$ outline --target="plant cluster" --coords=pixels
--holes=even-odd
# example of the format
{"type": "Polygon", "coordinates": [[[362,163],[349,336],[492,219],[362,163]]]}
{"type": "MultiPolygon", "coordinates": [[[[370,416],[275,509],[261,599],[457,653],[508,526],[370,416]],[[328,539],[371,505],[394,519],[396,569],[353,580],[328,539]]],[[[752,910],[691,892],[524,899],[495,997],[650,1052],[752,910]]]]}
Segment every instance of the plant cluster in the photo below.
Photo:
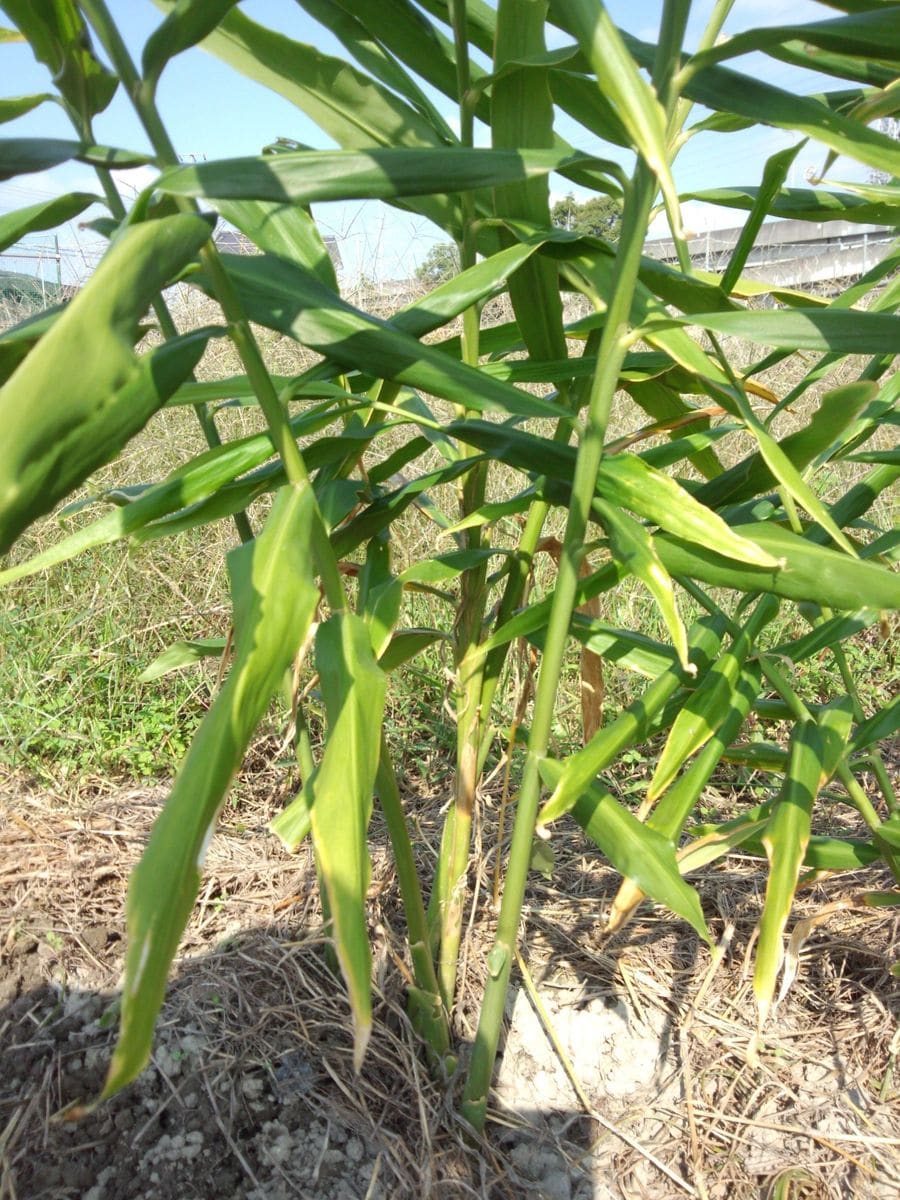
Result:
{"type": "MultiPolygon", "coordinates": [[[[229,636],[175,646],[152,672],[217,654],[223,681],[192,742],[130,887],[121,1029],[104,1096],[133,1079],[146,1063],[170,964],[197,896],[204,854],[232,779],[272,697],[288,680],[301,788],[272,826],[289,850],[312,838],[323,904],[351,1007],[357,1064],[371,1032],[367,830],[376,797],[388,829],[408,927],[411,1015],[437,1072],[455,1069],[452,1019],[479,785],[502,728],[511,757],[523,743],[521,778],[492,841],[500,903],[481,1016],[463,1090],[462,1113],[476,1130],[483,1124],[534,845],[572,818],[623,877],[609,923],[619,929],[647,896],[711,939],[690,872],[737,849],[769,864],[753,975],[762,1033],[775,996],[795,889],[833,872],[881,865],[900,880],[900,814],[880,745],[898,729],[900,701],[873,706],[851,671],[844,644],[900,607],[896,531],[879,527],[876,507],[900,469],[882,434],[897,424],[900,248],[831,300],[747,278],[743,268],[765,218],[896,224],[900,146],[870,124],[896,109],[900,5],[829,2],[821,21],[753,29],[720,39],[732,0],[717,0],[694,51],[683,49],[690,0],[665,0],[654,44],[622,32],[598,0],[300,0],[347,48],[336,58],[255,23],[230,0],[157,0],[165,16],[135,65],[104,0],[0,0],[1,7],[49,71],[74,128],[71,141],[3,139],[0,158],[5,178],[76,159],[94,166],[107,204],[108,253],[75,299],[0,336],[0,553],[114,456],[165,406],[191,406],[210,446],[162,479],[112,496],[114,506],[31,558],[12,558],[0,574],[3,585],[120,539],[146,542],[233,521],[242,544],[227,556],[234,605],[229,636]],[[280,142],[257,157],[181,165],[156,102],[157,83],[171,58],[198,43],[304,110],[340,148],[319,152],[280,142]],[[458,247],[460,272],[386,321],[345,301],[309,205],[333,199],[379,199],[430,218],[458,247]],[[689,139],[727,137],[762,121],[821,144],[824,176],[839,155],[888,175],[887,183],[784,187],[798,145],[770,157],[760,181],[700,194],[745,214],[743,232],[721,275],[695,270],[684,237],[672,165],[689,139]],[[437,642],[449,646],[456,731],[454,788],[434,879],[419,876],[395,763],[405,753],[400,729],[389,746],[382,725],[391,681],[437,642]],[[93,123],[121,86],[148,135],[159,177],[126,212],[110,174],[148,156],[95,143],[93,123]],[[549,184],[553,172],[621,210],[619,237],[551,220],[549,184]],[[584,744],[566,757],[553,753],[558,686],[572,645],[583,648],[584,744]],[[758,802],[723,821],[701,804],[712,773],[728,762],[754,767],[767,781],[758,802]],[[736,70],[732,60],[754,51],[827,74],[836,86],[815,96],[796,95],[736,70]],[[591,603],[634,578],[666,634],[602,621],[591,603]],[[269,373],[254,327],[293,338],[321,358],[294,378],[269,373]],[[213,323],[179,334],[162,293],[182,279],[217,303],[213,323]],[[437,527],[436,547],[397,570],[391,535],[413,504],[437,527]],[[210,339],[231,339],[242,374],[200,383],[192,375],[210,339]],[[266,431],[223,442],[216,407],[235,400],[258,406],[266,431]],[[621,756],[646,765],[636,812],[612,792],[602,773],[621,756]],[[639,679],[635,699],[611,721],[602,714],[603,672],[614,665],[639,679]],[[823,654],[835,662],[837,685],[814,702],[798,690],[795,666],[823,654]],[[641,253],[655,211],[666,213],[680,264],[670,268],[641,253]],[[218,214],[256,243],[260,255],[222,255],[211,240],[218,214]],[[854,810],[861,834],[845,839],[818,832],[817,811],[836,805],[854,810]],[[521,645],[528,665],[511,719],[498,700],[521,645]],[[425,629],[410,622],[411,603],[424,590],[446,618],[425,629]],[[311,739],[307,698],[314,676],[327,731],[321,748],[311,739]],[[513,319],[484,328],[482,306],[505,292],[513,319]],[[769,633],[787,609],[803,617],[802,631],[779,641],[769,633]],[[135,352],[149,307],[163,336],[154,347],[135,352]],[[766,372],[789,360],[797,381],[776,394],[766,372]],[[626,400],[642,417],[615,437],[611,422],[626,400]],[[553,589],[533,588],[536,562],[556,561],[553,589]],[[578,149],[580,136],[631,153],[607,158],[578,149]],[[588,315],[569,320],[563,297],[583,297],[588,315]],[[440,110],[440,96],[458,105],[458,136],[440,110]],[[547,52],[547,21],[566,36],[563,48],[547,52]],[[763,742],[743,736],[754,720],[776,734],[763,742]],[[491,148],[475,148],[475,121],[490,129],[491,148]],[[795,414],[792,432],[778,436],[781,413],[795,414]],[[498,497],[497,473],[518,483],[498,497]],[[455,488],[455,512],[436,500],[455,488]]],[[[3,217],[4,240],[72,218],[95,200],[78,192],[3,217]]],[[[6,119],[47,101],[44,95],[2,101],[6,119]]],[[[867,904],[897,900],[871,886],[867,904]]]]}

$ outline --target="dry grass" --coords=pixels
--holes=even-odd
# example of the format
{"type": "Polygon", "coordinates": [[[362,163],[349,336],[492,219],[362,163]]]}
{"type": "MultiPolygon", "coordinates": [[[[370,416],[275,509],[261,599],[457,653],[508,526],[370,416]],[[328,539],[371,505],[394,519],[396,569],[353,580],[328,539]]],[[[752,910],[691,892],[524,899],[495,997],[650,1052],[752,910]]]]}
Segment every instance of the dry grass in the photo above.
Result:
{"type": "MultiPolygon", "coordinates": [[[[71,1013],[80,996],[113,995],[122,966],[124,885],[164,794],[161,790],[99,791],[76,804],[6,784],[7,832],[0,862],[4,1085],[0,1111],[0,1197],[35,1197],[35,1166],[63,1155],[83,1162],[112,1145],[142,1188],[149,1185],[137,1166],[147,1144],[185,1117],[184,1094],[201,1079],[203,1105],[219,1132],[221,1154],[250,1188],[260,1169],[248,1150],[248,1114],[241,1081],[256,1073],[271,1087],[273,1112],[291,1062],[311,1073],[293,1107],[356,1132],[379,1152],[379,1181],[388,1196],[459,1198],[531,1196],[510,1158],[523,1117],[494,1106],[493,1147],[466,1144],[444,1087],[431,1080],[403,1008],[403,923],[384,835],[375,819],[369,917],[375,949],[376,1027],[362,1075],[353,1075],[345,996],[326,966],[309,852],[288,859],[263,829],[280,802],[263,771],[238,808],[229,807],[209,854],[199,902],[186,935],[158,1035],[161,1056],[172,1031],[192,1030],[203,1047],[195,1075],[168,1079],[148,1100],[139,1083],[79,1126],[55,1124],[52,1114],[101,1078],[72,1075],[66,1063],[92,1045],[100,1067],[111,1049],[110,1031],[72,1029],[71,1013]],[[121,1112],[145,1104],[124,1141],[115,1126],[121,1112]],[[30,1054],[30,1074],[22,1078],[21,1063],[30,1054]]],[[[646,910],[612,942],[602,934],[602,915],[617,881],[572,826],[554,839],[558,871],[552,884],[534,877],[526,907],[523,950],[542,995],[591,995],[625,1003],[637,1019],[662,1032],[666,1077],[657,1094],[629,1102],[591,1095],[607,1127],[574,1112],[562,1148],[571,1161],[594,1145],[595,1175],[614,1176],[624,1197],[685,1195],[648,1162],[654,1156],[697,1197],[748,1198],[768,1194],[787,1169],[802,1168],[789,1195],[797,1197],[888,1197],[899,1185],[900,1109],[894,1075],[898,1049],[897,996],[887,970],[900,956],[900,923],[895,911],[846,909],[817,931],[804,951],[800,977],[776,1016],[754,1061],[754,1008],[747,957],[761,900],[759,866],[748,858],[708,872],[699,882],[707,915],[722,952],[712,958],[690,931],[661,912],[646,910]]],[[[490,855],[478,856],[476,899],[465,944],[457,1032],[464,1044],[472,1035],[493,916],[488,900],[490,855]]],[[[425,872],[436,854],[440,793],[407,797],[425,872]]],[[[797,915],[806,916],[855,887],[844,876],[802,895],[797,915]]],[[[492,838],[493,805],[484,805],[484,841],[492,838]]]]}

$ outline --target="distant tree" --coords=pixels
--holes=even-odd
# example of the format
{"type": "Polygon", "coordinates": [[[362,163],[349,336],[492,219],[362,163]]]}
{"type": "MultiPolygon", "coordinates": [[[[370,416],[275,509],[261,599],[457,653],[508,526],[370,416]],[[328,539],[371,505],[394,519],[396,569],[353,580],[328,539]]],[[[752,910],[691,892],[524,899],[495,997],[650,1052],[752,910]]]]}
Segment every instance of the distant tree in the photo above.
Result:
{"type": "Polygon", "coordinates": [[[551,209],[551,221],[558,227],[574,233],[602,237],[615,242],[618,238],[621,221],[621,204],[609,196],[599,195],[579,203],[571,193],[554,204],[551,209]]]}
{"type": "Polygon", "coordinates": [[[429,288],[435,287],[456,275],[460,272],[460,261],[458,248],[455,243],[448,242],[434,244],[416,271],[416,278],[429,288]]]}
{"type": "MultiPolygon", "coordinates": [[[[878,131],[900,142],[900,118],[892,117],[887,117],[874,122],[874,126],[878,131]]],[[[868,178],[870,183],[877,184],[886,184],[891,182],[892,177],[888,172],[880,170],[870,170],[868,178]]]]}

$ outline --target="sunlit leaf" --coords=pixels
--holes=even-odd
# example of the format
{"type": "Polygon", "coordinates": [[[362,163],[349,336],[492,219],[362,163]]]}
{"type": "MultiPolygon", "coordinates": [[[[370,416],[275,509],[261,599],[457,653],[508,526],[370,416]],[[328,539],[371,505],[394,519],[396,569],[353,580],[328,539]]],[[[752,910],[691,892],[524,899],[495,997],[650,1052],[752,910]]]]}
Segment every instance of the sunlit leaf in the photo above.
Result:
{"type": "Polygon", "coordinates": [[[176,339],[143,356],[136,356],[131,346],[137,327],[152,298],[196,253],[209,236],[210,227],[202,218],[184,215],[132,227],[117,241],[89,280],[0,391],[0,422],[5,430],[0,457],[0,553],[8,549],[19,532],[111,457],[163,404],[199,360],[211,331],[202,329],[176,339]],[[85,360],[92,363],[91,371],[81,369],[85,360]]]}
{"type": "Polygon", "coordinates": [[[235,621],[234,661],[227,679],[202,724],[180,769],[167,804],[155,824],[147,847],[132,876],[128,899],[128,941],[120,1034],[101,1098],[107,1098],[137,1076],[149,1059],[154,1023],[165,992],[168,969],[198,893],[203,859],[229,786],[257,724],[305,636],[319,598],[311,573],[311,533],[316,514],[311,489],[283,489],[259,537],[230,555],[235,621]]]}

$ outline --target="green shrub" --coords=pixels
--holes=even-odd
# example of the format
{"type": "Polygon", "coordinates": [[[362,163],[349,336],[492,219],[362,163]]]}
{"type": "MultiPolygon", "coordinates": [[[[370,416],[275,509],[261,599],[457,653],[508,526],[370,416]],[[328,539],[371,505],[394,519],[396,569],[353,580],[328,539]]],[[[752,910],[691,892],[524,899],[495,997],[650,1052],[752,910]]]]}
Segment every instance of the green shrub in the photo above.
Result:
{"type": "MultiPolygon", "coordinates": [[[[764,218],[895,222],[900,146],[866,123],[888,109],[900,48],[897,6],[829,5],[850,15],[717,38],[731,4],[718,0],[697,50],[681,53],[690,4],[667,0],[655,45],[622,34],[597,0],[552,0],[549,19],[571,39],[567,50],[546,54],[547,5],[539,0],[500,0],[498,6],[438,0],[301,0],[361,61],[357,66],[263,29],[227,0],[159,3],[166,16],[135,69],[104,1],[0,2],[52,73],[76,132],[72,142],[7,143],[7,176],[77,157],[95,165],[109,203],[109,249],[94,277],[64,309],[1,339],[0,551],[110,460],[165,406],[192,405],[210,448],[29,558],[14,558],[0,576],[6,585],[123,538],[139,543],[199,530],[218,546],[220,522],[234,521],[243,545],[229,554],[233,635],[177,644],[148,674],[220,656],[224,680],[197,731],[131,886],[121,1032],[104,1096],[131,1080],[146,1063],[168,968],[198,891],[204,849],[252,734],[286,681],[297,703],[295,744],[303,788],[272,825],[288,848],[313,837],[336,953],[350,996],[358,1063],[371,1030],[367,825],[377,795],[391,836],[416,982],[408,1001],[436,1071],[454,1068],[451,1025],[474,809],[496,736],[524,748],[487,987],[462,1103],[466,1119],[482,1126],[536,831],[573,817],[624,878],[610,922],[618,928],[647,895],[710,938],[699,897],[684,875],[735,848],[769,860],[754,974],[761,1027],[772,1004],[794,890],[813,873],[884,863],[899,878],[900,816],[878,745],[897,731],[899,701],[859,685],[852,640],[900,605],[895,533],[880,528],[877,504],[900,470],[880,431],[897,424],[898,250],[834,300],[750,281],[742,272],[764,218]],[[179,165],[154,97],[168,59],[202,39],[208,49],[301,107],[341,149],[312,152],[280,143],[256,159],[179,165]],[[785,188],[796,147],[770,158],[760,184],[700,194],[747,213],[744,231],[721,275],[694,270],[684,238],[671,166],[687,139],[738,131],[762,120],[888,175],[887,184],[785,188]],[[461,272],[385,321],[342,300],[310,203],[377,198],[430,218],[457,245],[461,272]],[[450,683],[456,777],[435,879],[419,879],[392,760],[415,760],[421,728],[390,719],[389,691],[421,654],[442,648],[450,683]],[[109,169],[133,156],[96,147],[91,124],[120,83],[133,102],[163,174],[125,213],[109,169]],[[621,206],[618,242],[551,223],[548,181],[552,172],[621,206]],[[804,98],[732,71],[728,60],[754,50],[839,76],[834,91],[804,98]],[[703,787],[728,762],[765,772],[757,803],[735,815],[710,813],[703,787]],[[178,277],[215,301],[213,324],[179,333],[160,295],[178,277]],[[253,327],[265,327],[322,357],[291,378],[269,373],[253,327]],[[580,645],[584,745],[567,753],[557,697],[580,645]],[[392,537],[415,505],[442,535],[397,568],[392,537]],[[225,333],[241,360],[240,376],[201,382],[191,377],[206,346],[225,333]],[[220,443],[216,405],[236,399],[256,405],[266,430],[220,443]],[[855,809],[865,835],[843,840],[818,832],[816,799],[827,787],[829,800],[855,809]],[[681,266],[673,270],[641,255],[646,228],[656,207],[666,210],[681,266]],[[211,241],[212,207],[258,245],[260,256],[221,255],[211,241]],[[580,136],[634,152],[632,172],[567,142],[554,127],[559,111],[580,136]],[[613,719],[598,710],[603,682],[619,670],[640,681],[613,719]],[[302,697],[315,670],[326,741],[314,746],[302,697]],[[623,803],[603,773],[618,760],[641,780],[623,803]],[[481,306],[506,291],[513,318],[487,329],[481,306]],[[153,306],[163,340],[134,352],[146,308],[153,306]],[[459,104],[459,138],[437,111],[435,91],[459,104]],[[490,126],[493,149],[474,149],[474,119],[490,126]],[[772,369],[784,363],[794,377],[779,395],[771,390],[772,369]],[[412,619],[420,595],[430,597],[430,628],[412,619]],[[801,680],[797,665],[824,657],[828,667],[801,680]],[[516,664],[521,688],[510,703],[502,686],[516,664]],[[112,72],[92,56],[89,33],[106,49],[112,72]],[[568,293],[584,298],[588,315],[571,319],[568,293]],[[775,743],[741,734],[771,722],[775,743]],[[476,65],[471,49],[492,56],[491,74],[476,65]],[[782,412],[796,417],[789,433],[772,424],[782,412]]],[[[47,213],[26,210],[3,219],[14,238],[47,221],[47,213]]],[[[61,206],[68,218],[89,202],[76,195],[61,206]]]]}

